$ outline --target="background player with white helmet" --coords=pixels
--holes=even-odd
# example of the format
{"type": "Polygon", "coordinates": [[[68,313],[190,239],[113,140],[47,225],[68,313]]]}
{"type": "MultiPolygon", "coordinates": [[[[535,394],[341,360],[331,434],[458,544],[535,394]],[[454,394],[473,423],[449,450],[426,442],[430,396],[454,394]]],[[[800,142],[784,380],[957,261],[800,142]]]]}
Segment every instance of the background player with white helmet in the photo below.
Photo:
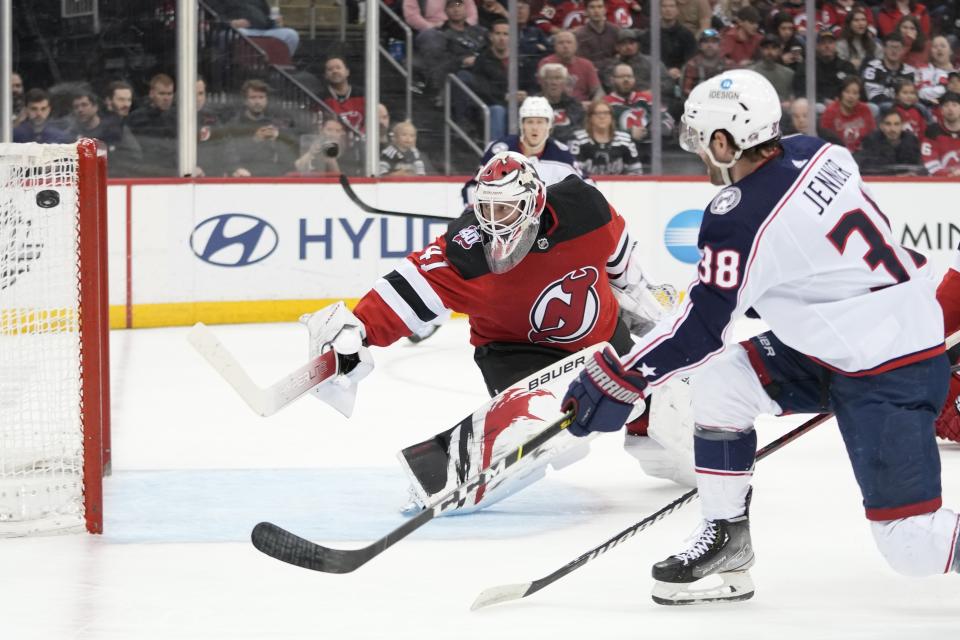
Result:
{"type": "MultiPolygon", "coordinates": [[[[756,72],[740,70],[723,73],[695,87],[685,106],[681,134],[683,148],[701,155],[713,183],[725,186],[706,208],[697,243],[702,256],[698,278],[679,312],[659,324],[622,360],[611,352],[596,354],[568,391],[563,405],[576,411],[574,434],[618,429],[632,409],[616,397],[642,397],[676,373],[700,367],[694,381],[695,461],[704,522],[692,547],[653,566],[654,600],[665,605],[751,598],[754,588],[748,572],[754,561],[747,509],[757,438],[752,425],[759,414],[834,412],[840,427],[877,546],[891,567],[905,575],[927,575],[958,570],[958,514],[941,507],[940,465],[933,424],[946,396],[949,366],[944,351],[943,319],[924,257],[899,245],[847,149],[802,135],[779,139],[780,103],[772,85],[756,72]],[[749,311],[757,312],[773,330],[723,350],[732,322],[749,311]],[[701,589],[701,577],[719,575],[724,584],[701,589]]],[[[816,514],[794,524],[816,526],[816,514]]]]}
{"type": "MultiPolygon", "coordinates": [[[[640,261],[624,221],[596,188],[573,176],[547,188],[530,159],[516,152],[496,152],[477,175],[476,201],[471,210],[450,224],[446,232],[420,251],[412,252],[397,269],[379,279],[351,313],[341,302],[319,311],[304,319],[310,332],[311,357],[330,347],[338,351],[362,338],[366,345],[385,347],[452,310],[468,314],[475,361],[492,396],[578,351],[601,342],[609,342],[618,353],[627,354],[635,343],[622,318],[614,289],[638,301],[632,311],[636,321],[652,327],[665,310],[647,290],[640,269],[629,266],[640,261]],[[355,336],[344,343],[343,333],[355,336]]],[[[460,426],[405,449],[401,459],[410,475],[417,501],[422,504],[449,483],[459,484],[450,469],[462,470],[489,462],[501,448],[521,445],[531,434],[510,417],[495,432],[481,431],[476,454],[465,453],[459,443],[460,426]]],[[[528,472],[540,472],[551,456],[583,443],[565,433],[551,442],[550,455],[537,456],[539,467],[528,472]]],[[[520,485],[502,485],[485,493],[483,507],[515,491],[520,485]]],[[[361,375],[332,387],[354,391],[361,375]]],[[[372,368],[372,359],[362,347],[363,376],[372,368]]],[[[554,397],[562,395],[565,381],[554,397]]]]}
{"type": "MultiPolygon", "coordinates": [[[[490,143],[485,151],[480,163],[481,168],[497,153],[508,151],[516,152],[529,158],[530,162],[535,166],[540,177],[547,185],[555,184],[570,175],[575,175],[581,178],[587,177],[566,145],[549,136],[554,120],[554,112],[547,99],[540,96],[532,96],[526,98],[519,108],[520,134],[511,134],[490,143]]],[[[472,205],[477,182],[474,177],[465,184],[462,192],[465,205],[472,205]]]]}

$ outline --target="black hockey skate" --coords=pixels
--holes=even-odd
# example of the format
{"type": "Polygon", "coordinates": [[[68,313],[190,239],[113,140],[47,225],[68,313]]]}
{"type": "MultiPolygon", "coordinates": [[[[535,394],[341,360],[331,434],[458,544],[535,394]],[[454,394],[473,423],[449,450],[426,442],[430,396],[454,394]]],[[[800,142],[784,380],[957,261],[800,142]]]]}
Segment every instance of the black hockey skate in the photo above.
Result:
{"type": "Polygon", "coordinates": [[[755,560],[750,536],[748,515],[744,515],[730,520],[705,520],[695,542],[688,550],[657,563],[652,567],[652,576],[656,581],[651,597],[657,604],[668,605],[698,604],[710,602],[747,600],[754,595],[754,586],[748,572],[755,560]],[[704,587],[695,585],[704,578],[704,587]],[[716,585],[717,577],[722,583],[716,585]]]}

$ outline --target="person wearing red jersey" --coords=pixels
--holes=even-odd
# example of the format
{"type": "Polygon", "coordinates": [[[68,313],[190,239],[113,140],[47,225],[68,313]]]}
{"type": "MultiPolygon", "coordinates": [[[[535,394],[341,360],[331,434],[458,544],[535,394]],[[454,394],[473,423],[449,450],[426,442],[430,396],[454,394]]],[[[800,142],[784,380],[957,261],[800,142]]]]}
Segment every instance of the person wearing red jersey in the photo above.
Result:
{"type": "MultiPolygon", "coordinates": [[[[311,358],[332,347],[339,353],[359,353],[359,367],[338,379],[344,384],[321,384],[316,394],[334,406],[351,406],[356,383],[371,371],[374,363],[365,345],[385,347],[420,330],[452,310],[468,315],[475,362],[492,397],[510,389],[515,383],[583,349],[607,341],[618,353],[625,354],[635,345],[631,333],[639,335],[653,326],[664,310],[644,274],[624,220],[596,188],[574,176],[547,187],[529,158],[511,150],[495,153],[479,171],[473,208],[448,225],[447,231],[423,249],[410,254],[395,270],[380,278],[350,313],[341,301],[302,319],[310,331],[311,358]]],[[[477,462],[475,456],[463,453],[449,430],[404,450],[404,462],[411,476],[414,502],[421,506],[447,486],[434,487],[413,468],[431,467],[430,476],[446,478],[449,465],[464,469],[477,462]]],[[[482,457],[507,440],[519,445],[527,438],[508,428],[484,440],[482,457]]],[[[577,445],[576,439],[563,435],[542,462],[577,445]]],[[[483,506],[509,495],[511,491],[488,490],[483,506]]]]}
{"type": "Polygon", "coordinates": [[[941,110],[941,122],[928,127],[921,144],[921,152],[924,164],[929,174],[937,176],[960,176],[960,94],[949,92],[943,95],[940,100],[941,110]]]}
{"type": "Polygon", "coordinates": [[[903,120],[903,129],[912,133],[921,139],[928,125],[927,111],[920,106],[916,84],[911,79],[900,79],[895,85],[895,98],[894,107],[900,114],[903,120]]]}
{"type": "Polygon", "coordinates": [[[877,15],[877,26],[878,34],[883,37],[895,32],[898,24],[902,18],[909,15],[915,17],[919,20],[921,31],[926,35],[930,35],[930,17],[925,5],[914,0],[885,0],[877,15]]]}
{"type": "MultiPolygon", "coordinates": [[[[945,335],[949,336],[960,330],[960,246],[954,255],[954,260],[941,281],[937,290],[937,298],[943,311],[945,335]]],[[[937,437],[960,443],[960,372],[952,372],[950,378],[950,385],[947,400],[935,423],[937,437]]],[[[953,353],[959,347],[955,347],[949,352],[952,362],[956,362],[960,357],[960,353],[953,353]]]]}
{"type": "Polygon", "coordinates": [[[365,99],[360,88],[352,85],[349,81],[351,71],[342,57],[332,56],[324,64],[324,76],[327,93],[323,101],[339,118],[353,128],[362,131],[364,127],[365,99]]]}
{"type": "Polygon", "coordinates": [[[584,4],[579,0],[546,0],[540,12],[533,20],[533,24],[540,28],[546,35],[551,36],[565,30],[574,29],[584,24],[585,20],[584,4]]]}
{"type": "Polygon", "coordinates": [[[834,133],[852,153],[859,150],[862,140],[877,127],[869,107],[861,98],[863,89],[861,79],[856,76],[848,76],[841,82],[841,90],[837,100],[832,101],[826,108],[820,119],[820,126],[823,130],[834,133]]]}

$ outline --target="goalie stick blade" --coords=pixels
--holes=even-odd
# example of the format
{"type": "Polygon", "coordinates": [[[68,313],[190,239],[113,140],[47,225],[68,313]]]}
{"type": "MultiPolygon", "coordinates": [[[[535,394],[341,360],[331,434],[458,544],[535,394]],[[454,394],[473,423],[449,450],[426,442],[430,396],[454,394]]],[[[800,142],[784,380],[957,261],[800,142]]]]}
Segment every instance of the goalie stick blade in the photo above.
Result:
{"type": "Polygon", "coordinates": [[[317,385],[339,373],[340,363],[336,353],[332,350],[322,354],[287,374],[269,387],[263,388],[256,385],[248,373],[205,324],[199,322],[188,331],[187,340],[224,379],[254,412],[263,417],[270,416],[300,397],[317,385]]]}
{"type": "Polygon", "coordinates": [[[525,598],[530,592],[533,583],[527,582],[528,583],[502,585],[486,589],[479,594],[471,606],[471,611],[475,611],[484,607],[525,598]]]}
{"type": "Polygon", "coordinates": [[[255,526],[251,534],[251,541],[258,550],[267,555],[287,563],[307,569],[329,573],[350,573],[367,561],[363,557],[362,550],[342,551],[325,547],[302,538],[274,524],[267,522],[261,522],[255,526]]]}

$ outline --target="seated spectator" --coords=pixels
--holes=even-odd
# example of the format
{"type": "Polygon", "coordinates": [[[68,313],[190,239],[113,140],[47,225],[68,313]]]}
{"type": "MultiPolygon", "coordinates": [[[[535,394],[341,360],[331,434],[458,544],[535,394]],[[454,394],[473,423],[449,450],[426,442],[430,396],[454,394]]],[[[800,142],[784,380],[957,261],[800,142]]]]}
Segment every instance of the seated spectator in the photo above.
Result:
{"type": "MultiPolygon", "coordinates": [[[[489,45],[480,52],[471,70],[458,71],[457,76],[466,83],[489,108],[490,116],[490,140],[496,140],[507,134],[507,98],[508,90],[507,63],[509,51],[509,23],[501,18],[493,24],[489,36],[489,45]]],[[[469,127],[470,123],[479,123],[481,118],[474,103],[466,99],[462,91],[456,90],[452,92],[454,117],[462,126],[469,127]]],[[[525,65],[520,65],[518,83],[520,89],[517,100],[521,103],[528,93],[536,89],[530,69],[525,65]]]]}
{"type": "Polygon", "coordinates": [[[931,41],[929,63],[916,69],[917,85],[920,98],[926,105],[936,105],[946,91],[950,73],[956,71],[953,62],[953,52],[949,40],[941,35],[934,37],[931,41]]]}
{"type": "Polygon", "coordinates": [[[365,100],[362,88],[349,84],[350,71],[343,57],[331,56],[326,61],[324,67],[324,75],[327,97],[324,98],[324,103],[341,119],[357,130],[362,132],[364,128],[365,100]]]}
{"type": "Polygon", "coordinates": [[[773,18],[771,33],[777,37],[781,46],[781,54],[780,63],[794,71],[803,63],[803,42],[796,36],[796,26],[791,15],[785,12],[777,12],[773,18]]]}
{"type": "Polygon", "coordinates": [[[539,60],[550,52],[550,44],[547,34],[535,25],[530,22],[531,7],[528,0],[518,0],[517,5],[518,37],[518,52],[521,62],[535,69],[539,60]]]}
{"type": "MultiPolygon", "coordinates": [[[[637,91],[634,77],[628,64],[620,64],[615,67],[613,76],[614,90],[602,100],[611,107],[615,127],[628,135],[633,142],[637,144],[641,162],[648,162],[650,158],[651,133],[649,129],[653,112],[651,94],[647,91],[637,91]]],[[[665,139],[671,139],[675,123],[668,110],[661,107],[661,136],[665,139]]]]}
{"type": "Polygon", "coordinates": [[[247,36],[263,36],[277,39],[283,42],[287,47],[291,57],[295,54],[299,44],[299,35],[296,30],[284,27],[282,16],[278,15],[272,19],[270,4],[265,0],[207,0],[211,7],[232,27],[247,36]]]}
{"type": "Polygon", "coordinates": [[[448,19],[440,27],[422,32],[417,36],[417,53],[416,62],[418,69],[427,79],[428,86],[431,92],[437,95],[436,105],[439,106],[442,99],[441,95],[447,75],[472,68],[478,55],[488,41],[486,30],[479,26],[469,24],[466,20],[466,9],[462,0],[446,0],[445,10],[448,19]]]}
{"type": "Polygon", "coordinates": [[[298,173],[324,176],[355,175],[359,173],[359,161],[354,150],[351,146],[346,126],[334,116],[322,121],[317,135],[301,136],[301,147],[305,149],[300,157],[294,161],[294,168],[298,173]]]}
{"type": "Polygon", "coordinates": [[[930,36],[930,18],[925,6],[915,0],[883,0],[882,5],[877,15],[877,31],[881,38],[897,32],[897,25],[903,17],[910,15],[918,19],[920,26],[920,30],[925,36],[930,36]]]}
{"type": "Polygon", "coordinates": [[[572,138],[575,131],[583,126],[584,110],[581,102],[570,95],[569,90],[569,77],[566,67],[558,63],[548,63],[541,66],[538,71],[538,77],[541,89],[541,95],[546,98],[553,111],[552,128],[552,137],[561,142],[566,142],[572,138]]]}
{"type": "Polygon", "coordinates": [[[882,57],[869,60],[861,69],[861,76],[864,80],[865,93],[869,102],[876,105],[880,110],[893,104],[896,81],[902,79],[914,80],[915,69],[903,63],[904,49],[902,37],[897,33],[892,33],[885,37],[882,57]]]}
{"type": "Polygon", "coordinates": [[[737,12],[737,19],[735,25],[726,29],[721,37],[720,48],[721,54],[726,60],[729,68],[742,68],[750,65],[757,56],[758,49],[762,36],[759,31],[760,16],[756,9],[751,6],[746,6],[737,12]]]}
{"type": "Polygon", "coordinates": [[[929,64],[929,55],[930,45],[928,39],[919,28],[919,20],[910,14],[901,19],[896,28],[896,32],[900,34],[903,40],[905,52],[903,60],[905,64],[918,68],[929,64]]]}
{"type": "MultiPolygon", "coordinates": [[[[447,0],[408,0],[403,0],[403,19],[418,34],[442,26],[448,19],[445,9],[447,0]]],[[[478,10],[474,0],[464,0],[465,20],[469,25],[476,25],[478,21],[478,10]]],[[[417,46],[422,46],[418,39],[417,46]]]]}
{"type": "Polygon", "coordinates": [[[296,137],[289,117],[270,108],[269,101],[270,87],[261,80],[252,79],[245,82],[241,89],[244,99],[244,108],[224,127],[227,138],[227,173],[233,177],[270,176],[281,176],[293,170],[297,149],[296,137]]]}
{"type": "Polygon", "coordinates": [[[919,100],[917,91],[914,81],[903,79],[897,83],[896,88],[894,107],[901,116],[903,124],[903,130],[912,133],[921,139],[930,121],[929,112],[918,104],[919,100]]]}
{"type": "Polygon", "coordinates": [[[584,6],[581,0],[545,0],[542,4],[541,10],[534,19],[534,23],[546,36],[553,36],[564,30],[574,29],[582,25],[585,21],[584,6]]]}
{"type": "Polygon", "coordinates": [[[747,68],[755,71],[767,79],[775,88],[783,106],[787,106],[793,97],[793,89],[794,71],[780,63],[782,51],[780,39],[774,35],[770,34],[763,37],[760,47],[761,59],[747,68]]]}
{"type": "Polygon", "coordinates": [[[26,118],[20,125],[13,129],[13,142],[18,143],[30,142],[47,143],[68,143],[74,141],[75,137],[63,130],[57,128],[49,122],[51,110],[50,100],[47,92],[41,89],[31,89],[24,94],[26,118]]]}
{"type": "Polygon", "coordinates": [[[11,77],[12,117],[12,128],[16,127],[26,120],[26,114],[24,98],[24,88],[22,78],[18,72],[12,72],[11,77]]]}
{"type": "Polygon", "coordinates": [[[849,76],[841,83],[841,89],[838,99],[828,104],[819,121],[819,128],[838,137],[842,144],[853,153],[859,150],[863,138],[876,128],[875,122],[871,111],[863,99],[863,87],[861,79],[856,76],[849,76]]]}
{"type": "Polygon", "coordinates": [[[129,114],[126,123],[140,144],[143,154],[144,162],[138,170],[140,176],[166,176],[175,175],[178,169],[177,144],[178,131],[176,110],[172,108],[174,103],[175,87],[173,79],[165,74],[158,74],[151,77],[147,103],[129,114]]]}
{"type": "Polygon", "coordinates": [[[606,0],[606,7],[607,21],[622,29],[626,28],[630,28],[634,26],[635,16],[640,16],[643,12],[643,8],[637,0],[606,0]]]}
{"type": "Polygon", "coordinates": [[[577,39],[571,31],[559,31],[554,36],[554,53],[543,58],[539,63],[540,69],[546,64],[560,64],[567,70],[571,83],[570,94],[577,100],[586,102],[603,95],[603,92],[596,69],[591,61],[576,55],[577,49],[577,39]]]}
{"type": "Polygon", "coordinates": [[[378,176],[423,176],[432,171],[416,146],[417,140],[417,131],[414,125],[408,121],[401,121],[394,125],[392,133],[393,142],[381,152],[378,176]]]}
{"type": "Polygon", "coordinates": [[[960,71],[953,71],[948,74],[947,85],[947,92],[954,93],[960,95],[960,71]]]}
{"type": "Polygon", "coordinates": [[[196,84],[197,129],[197,166],[192,174],[196,177],[212,176],[224,176],[223,157],[225,150],[226,141],[222,127],[222,118],[220,112],[207,104],[206,82],[202,77],[198,77],[196,84]]]}
{"type": "Polygon", "coordinates": [[[863,139],[861,148],[855,157],[864,174],[916,174],[922,171],[920,144],[918,138],[911,133],[903,131],[903,122],[899,113],[894,108],[888,108],[881,111],[879,129],[872,132],[863,139]]]}
{"type": "Polygon", "coordinates": [[[73,97],[72,104],[72,125],[68,132],[75,140],[82,137],[99,139],[105,144],[108,152],[109,173],[113,177],[135,175],[134,169],[143,159],[140,145],[128,127],[115,114],[106,113],[101,117],[99,113],[99,98],[91,91],[83,91],[73,97]]]}
{"type": "Polygon", "coordinates": [[[948,92],[940,98],[941,121],[929,126],[925,133],[922,148],[922,154],[925,167],[930,175],[955,177],[960,175],[960,94],[948,92]]]}
{"type": "Polygon", "coordinates": [[[696,36],[706,29],[711,27],[711,22],[713,14],[713,8],[710,0],[676,0],[679,23],[691,33],[696,36]]]}
{"type": "Polygon", "coordinates": [[[602,69],[609,65],[616,54],[616,45],[620,28],[607,21],[607,14],[605,0],[587,0],[586,6],[587,14],[587,20],[585,24],[577,28],[574,32],[576,38],[579,54],[590,61],[598,69],[602,69]]]}
{"type": "MultiPolygon", "coordinates": [[[[642,91],[651,89],[652,67],[652,62],[649,56],[640,53],[639,41],[640,35],[636,30],[624,28],[619,31],[616,46],[616,54],[609,64],[602,72],[602,80],[607,88],[612,90],[613,86],[611,79],[614,67],[619,64],[629,64],[633,70],[637,88],[642,91]]],[[[662,96],[667,97],[671,95],[671,90],[674,84],[665,66],[661,63],[661,86],[662,96]]]]}
{"type": "Polygon", "coordinates": [[[863,12],[865,8],[861,0],[826,0],[821,10],[821,18],[824,22],[822,27],[837,30],[844,26],[852,13],[860,12],[866,21],[870,31],[875,33],[874,20],[872,11],[863,12]]]}
{"type": "Polygon", "coordinates": [[[131,85],[124,81],[116,81],[110,83],[107,88],[105,100],[107,111],[118,116],[121,121],[125,122],[130,113],[133,103],[133,89],[131,85]]]}
{"type": "MultiPolygon", "coordinates": [[[[677,85],[681,77],[681,70],[684,64],[697,53],[697,43],[695,33],[683,25],[680,21],[680,13],[677,0],[661,0],[661,33],[660,38],[661,60],[667,69],[672,87],[677,85]]],[[[649,30],[641,34],[640,47],[644,54],[650,55],[650,35],[649,30]]],[[[638,82],[642,78],[638,75],[638,82]]]]}
{"type": "Polygon", "coordinates": [[[612,109],[608,103],[601,100],[591,102],[587,109],[586,125],[584,129],[577,130],[570,144],[570,150],[585,171],[591,175],[642,175],[642,166],[636,145],[627,132],[615,130],[612,109]]]}
{"type": "Polygon", "coordinates": [[[378,110],[379,134],[381,152],[390,143],[390,131],[391,123],[389,111],[383,103],[378,103],[378,110]]]}
{"type": "Polygon", "coordinates": [[[840,59],[850,62],[856,69],[860,69],[865,61],[877,57],[880,48],[875,37],[870,30],[870,20],[872,20],[872,12],[862,6],[855,6],[846,16],[837,45],[837,54],[840,59]]]}
{"type": "Polygon", "coordinates": [[[706,29],[699,36],[699,52],[685,64],[682,71],[681,95],[685,101],[694,87],[704,81],[727,70],[727,63],[725,58],[720,55],[720,35],[715,29],[706,29]]]}
{"type": "MultiPolygon", "coordinates": [[[[847,76],[856,75],[856,71],[852,64],[839,58],[837,54],[837,39],[831,31],[825,30],[817,34],[816,51],[816,91],[815,102],[819,105],[825,106],[839,95],[842,82],[847,76]]],[[[801,66],[795,74],[793,86],[794,95],[807,97],[806,92],[806,71],[805,66],[801,66]]]]}
{"type": "MultiPolygon", "coordinates": [[[[787,112],[782,117],[782,130],[786,135],[798,134],[809,135],[808,128],[811,118],[816,122],[816,113],[811,113],[811,103],[805,98],[797,98],[791,103],[787,112]]],[[[815,136],[833,144],[842,144],[841,140],[831,131],[823,129],[817,123],[815,136]]]]}
{"type": "Polygon", "coordinates": [[[490,30],[494,22],[499,19],[509,19],[509,13],[507,7],[496,0],[480,0],[477,4],[478,19],[477,24],[485,29],[490,30]]]}

